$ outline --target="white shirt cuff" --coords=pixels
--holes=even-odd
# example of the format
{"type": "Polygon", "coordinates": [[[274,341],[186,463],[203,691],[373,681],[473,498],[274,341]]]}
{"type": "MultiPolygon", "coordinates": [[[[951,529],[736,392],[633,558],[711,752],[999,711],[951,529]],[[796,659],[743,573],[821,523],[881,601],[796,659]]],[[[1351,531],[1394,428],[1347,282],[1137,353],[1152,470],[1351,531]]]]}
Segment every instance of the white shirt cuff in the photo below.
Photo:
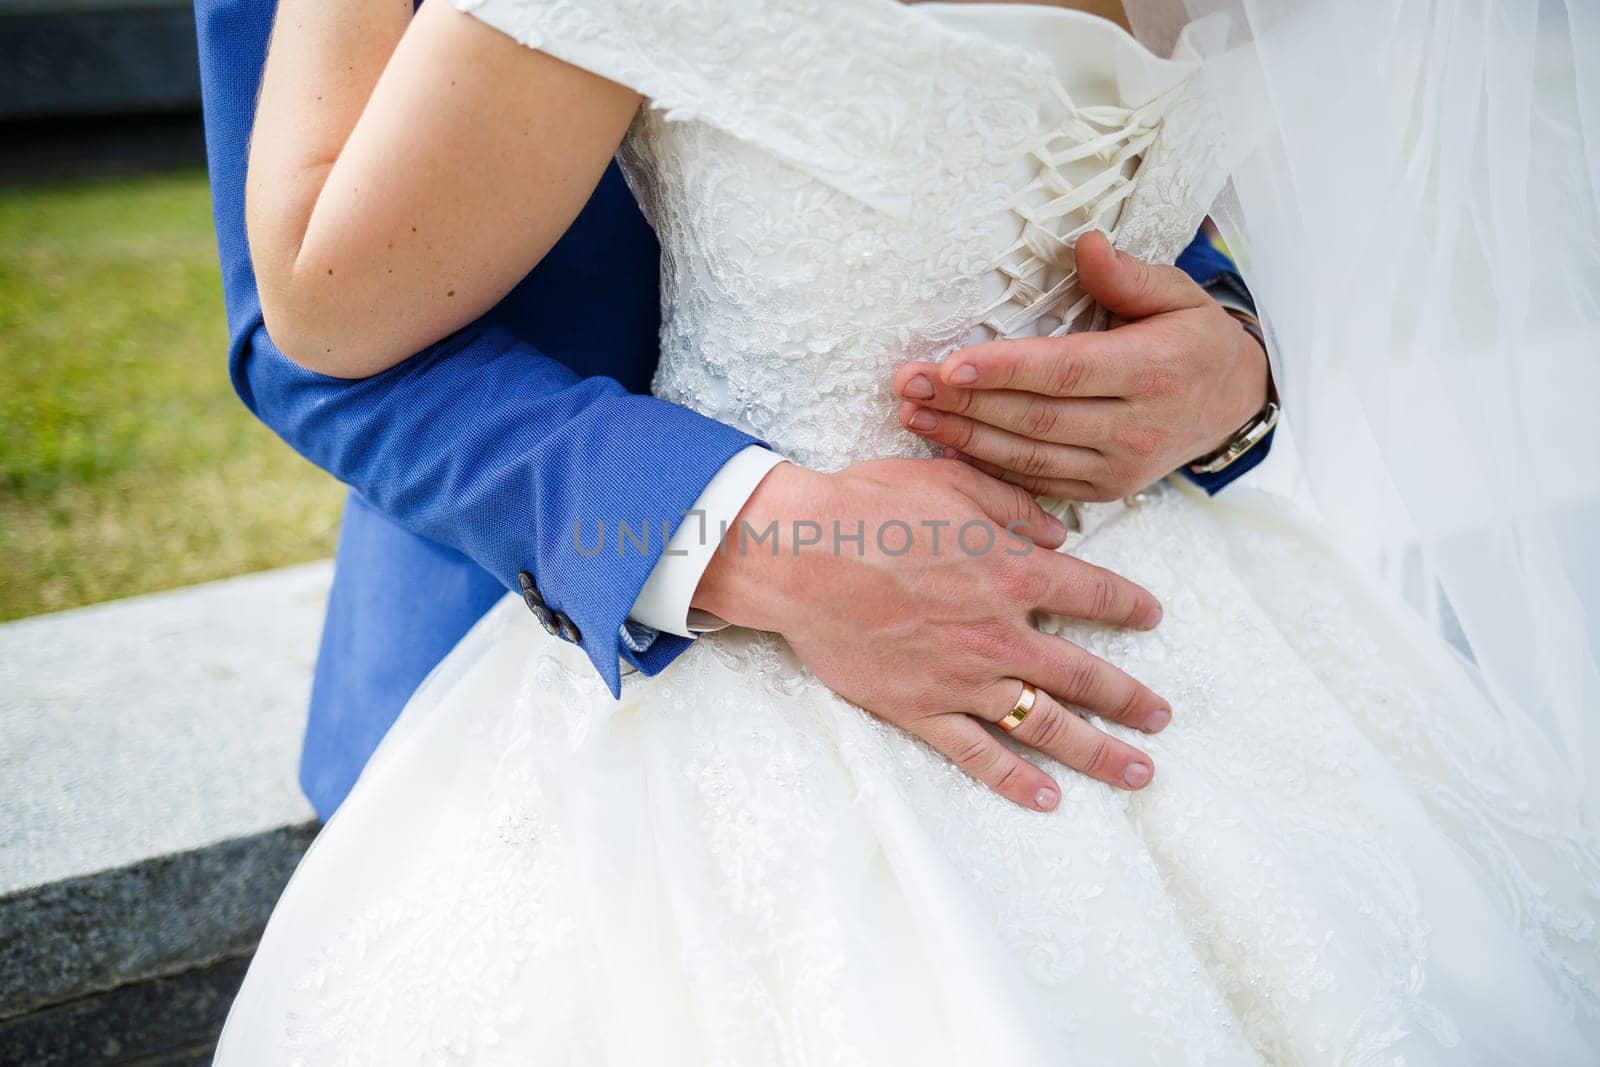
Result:
{"type": "Polygon", "coordinates": [[[725,532],[732,527],[738,515],[764,477],[785,458],[764,447],[751,444],[729,459],[702,491],[668,543],[641,590],[629,617],[634,621],[660,631],[688,637],[723,628],[727,623],[709,612],[691,608],[691,600],[725,532]]]}

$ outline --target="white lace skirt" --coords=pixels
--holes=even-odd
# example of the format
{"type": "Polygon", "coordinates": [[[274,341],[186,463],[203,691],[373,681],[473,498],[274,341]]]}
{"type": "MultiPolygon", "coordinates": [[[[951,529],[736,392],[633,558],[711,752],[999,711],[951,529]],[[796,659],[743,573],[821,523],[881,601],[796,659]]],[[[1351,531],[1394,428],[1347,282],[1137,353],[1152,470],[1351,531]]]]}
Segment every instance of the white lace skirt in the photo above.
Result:
{"type": "Polygon", "coordinates": [[[1600,1058],[1596,992],[1600,859],[1581,831],[1569,783],[1549,778],[1537,735],[1491,709],[1446,651],[1414,636],[1275,502],[1240,491],[1217,503],[1171,488],[1095,532],[1077,551],[1146,585],[1163,600],[1164,624],[1148,635],[1069,625],[1061,633],[1116,662],[1172,701],[1175,721],[1160,737],[1129,737],[1155,757],[1156,780],[1140,794],[1120,793],[1047,763],[1064,788],[1060,808],[1047,816],[1013,807],[955,771],[940,755],[829,694],[773,638],[741,631],[705,639],[657,679],[633,674],[614,703],[579,650],[550,639],[511,597],[475,629],[419,693],[285,891],[227,1025],[219,1064],[625,1064],[1320,1063],[1577,1064],[1600,1058]]]}

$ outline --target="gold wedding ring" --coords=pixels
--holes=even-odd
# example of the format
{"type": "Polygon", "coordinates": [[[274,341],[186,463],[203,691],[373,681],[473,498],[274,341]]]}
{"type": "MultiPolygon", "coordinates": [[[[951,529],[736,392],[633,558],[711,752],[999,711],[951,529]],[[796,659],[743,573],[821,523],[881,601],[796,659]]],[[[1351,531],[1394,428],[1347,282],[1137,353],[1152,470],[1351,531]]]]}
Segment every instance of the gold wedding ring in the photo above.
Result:
{"type": "Polygon", "coordinates": [[[1031,684],[1024,682],[1021,693],[1015,705],[1007,715],[1000,720],[997,725],[1003,730],[1009,733],[1018,727],[1033,709],[1037,699],[1037,689],[1031,684]]]}

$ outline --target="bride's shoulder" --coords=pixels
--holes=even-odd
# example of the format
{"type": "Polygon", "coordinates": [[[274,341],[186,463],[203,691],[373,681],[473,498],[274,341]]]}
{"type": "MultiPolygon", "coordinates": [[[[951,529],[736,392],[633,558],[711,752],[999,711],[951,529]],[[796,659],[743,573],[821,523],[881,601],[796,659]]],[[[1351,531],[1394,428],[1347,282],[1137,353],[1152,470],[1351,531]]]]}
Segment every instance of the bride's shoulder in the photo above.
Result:
{"type": "Polygon", "coordinates": [[[730,66],[754,50],[758,55],[767,46],[803,46],[807,37],[861,29],[896,13],[899,5],[890,0],[676,0],[454,0],[455,6],[505,30],[533,48],[564,47],[588,41],[639,53],[670,45],[674,56],[686,64],[713,60],[730,66]]]}
{"type": "Polygon", "coordinates": [[[631,87],[673,118],[695,118],[721,97],[742,96],[761,106],[773,106],[772,93],[787,93],[790,111],[803,111],[807,86],[821,85],[828,74],[829,57],[848,53],[851,40],[859,35],[864,15],[878,6],[839,0],[486,0],[453,0],[456,6],[527,45],[631,87]]]}
{"type": "Polygon", "coordinates": [[[885,151],[886,125],[904,126],[908,109],[935,116],[948,111],[929,93],[954,92],[944,51],[951,42],[934,24],[895,0],[451,0],[456,6],[525,44],[638,91],[655,117],[666,123],[699,122],[724,132],[875,206],[894,208],[902,198],[903,175],[885,173],[897,156],[885,151]]]}

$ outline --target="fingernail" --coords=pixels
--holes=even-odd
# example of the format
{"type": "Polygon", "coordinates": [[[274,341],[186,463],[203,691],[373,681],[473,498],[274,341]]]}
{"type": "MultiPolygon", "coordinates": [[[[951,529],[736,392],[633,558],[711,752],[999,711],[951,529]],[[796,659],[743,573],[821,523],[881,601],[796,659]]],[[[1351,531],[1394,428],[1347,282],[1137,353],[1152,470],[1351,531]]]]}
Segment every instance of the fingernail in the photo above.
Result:
{"type": "Polygon", "coordinates": [[[1034,799],[1035,805],[1038,810],[1045,812],[1054,811],[1059,801],[1059,795],[1055,789],[1048,787],[1044,787],[1038,790],[1034,799]]]}
{"type": "Polygon", "coordinates": [[[905,398],[923,400],[930,399],[936,394],[933,385],[925,376],[916,375],[905,384],[902,394],[905,398]]]}
{"type": "Polygon", "coordinates": [[[1124,780],[1129,787],[1137,789],[1142,787],[1150,781],[1152,774],[1151,768],[1147,764],[1136,762],[1129,765],[1124,772],[1124,780]]]}
{"type": "Polygon", "coordinates": [[[1143,617],[1141,624],[1144,629],[1152,629],[1158,625],[1162,620],[1164,616],[1163,610],[1159,603],[1155,603],[1146,612],[1143,617]]]}
{"type": "Polygon", "coordinates": [[[1172,716],[1170,711],[1163,708],[1152,712],[1145,720],[1143,728],[1147,733],[1158,733],[1171,723],[1172,716]]]}
{"type": "Polygon", "coordinates": [[[978,379],[978,370],[970,364],[964,364],[953,370],[949,377],[950,382],[959,385],[969,385],[975,383],[978,379]]]}
{"type": "Polygon", "coordinates": [[[1064,538],[1067,532],[1067,528],[1064,522],[1052,514],[1045,512],[1045,527],[1050,536],[1058,538],[1064,538]]]}
{"type": "Polygon", "coordinates": [[[930,432],[937,428],[938,421],[933,413],[925,409],[919,409],[910,418],[907,423],[910,428],[922,432],[930,432]]]}

